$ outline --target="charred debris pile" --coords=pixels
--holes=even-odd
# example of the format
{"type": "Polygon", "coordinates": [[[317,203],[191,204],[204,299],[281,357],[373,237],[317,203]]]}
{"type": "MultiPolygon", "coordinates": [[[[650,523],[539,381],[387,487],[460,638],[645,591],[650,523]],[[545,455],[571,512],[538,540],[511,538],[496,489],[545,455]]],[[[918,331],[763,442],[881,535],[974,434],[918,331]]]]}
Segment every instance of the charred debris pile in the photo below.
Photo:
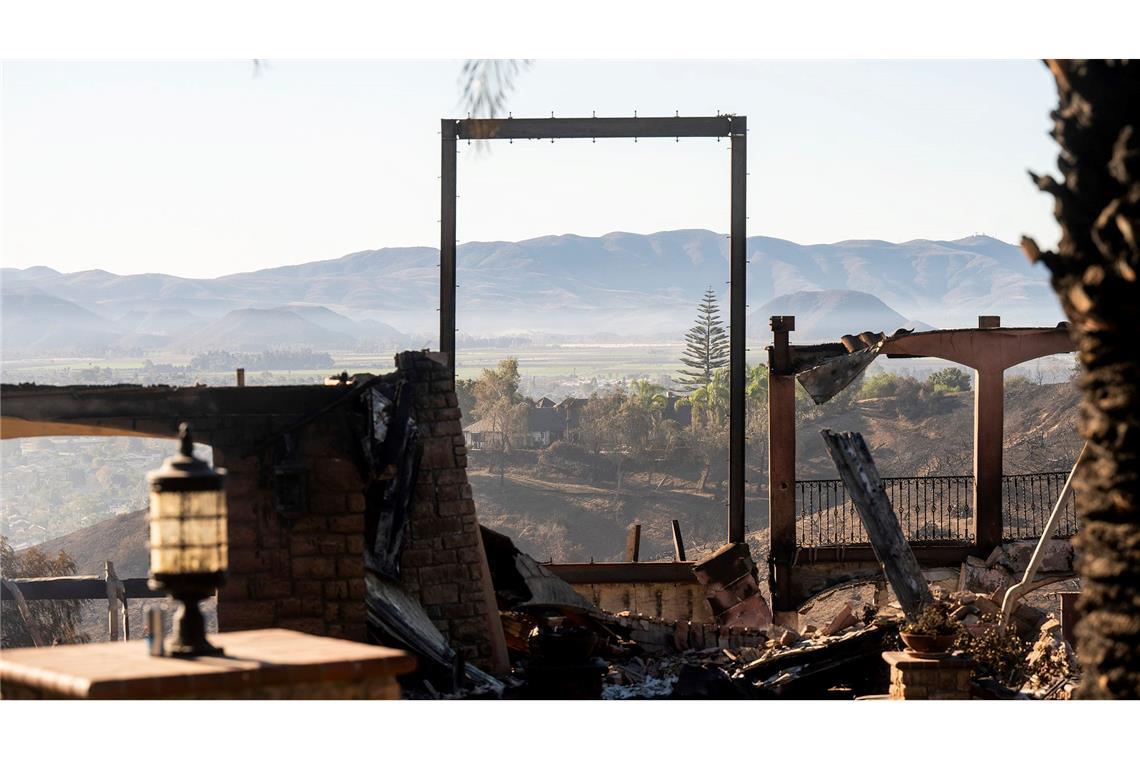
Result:
{"type": "MultiPolygon", "coordinates": [[[[882,578],[853,581],[829,589],[811,598],[795,613],[780,615],[780,620],[756,627],[661,620],[624,611],[615,614],[599,610],[538,562],[517,550],[508,537],[482,528],[511,664],[510,675],[497,679],[459,661],[441,638],[429,665],[404,680],[405,697],[416,699],[837,699],[878,698],[887,694],[889,674],[882,653],[904,649],[899,633],[907,618],[890,585],[882,578]]],[[[958,588],[960,582],[974,584],[974,575],[948,569],[926,571],[924,581],[933,599],[946,607],[955,635],[952,653],[973,659],[970,696],[975,699],[1064,699],[1073,691],[1076,669],[1072,648],[1062,637],[1060,621],[1026,602],[1017,607],[1007,631],[999,634],[998,617],[1005,586],[988,593],[958,588]]]]}

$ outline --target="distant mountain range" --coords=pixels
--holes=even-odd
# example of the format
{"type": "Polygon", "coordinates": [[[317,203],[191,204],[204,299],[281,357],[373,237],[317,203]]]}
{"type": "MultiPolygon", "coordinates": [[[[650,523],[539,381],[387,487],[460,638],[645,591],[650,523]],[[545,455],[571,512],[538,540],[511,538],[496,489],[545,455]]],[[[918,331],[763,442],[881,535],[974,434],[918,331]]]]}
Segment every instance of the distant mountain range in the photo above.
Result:
{"type": "MultiPolygon", "coordinates": [[[[380,349],[426,345],[438,331],[438,250],[424,247],[361,251],[341,258],[206,279],[189,279],[160,274],[122,276],[99,270],[63,274],[47,267],[3,270],[3,347],[6,354],[57,353],[62,351],[235,350],[293,347],[321,349],[380,349]]],[[[748,238],[748,297],[750,309],[750,342],[764,342],[770,313],[797,313],[797,339],[838,337],[828,332],[891,329],[915,319],[939,327],[972,326],[978,314],[999,314],[1008,325],[1056,324],[1062,317],[1044,271],[1030,266],[1018,248],[983,235],[952,241],[848,241],[823,245],[801,245],[770,237],[748,238]]],[[[678,336],[691,322],[704,288],[712,287],[727,304],[728,238],[706,230],[681,230],[645,235],[618,233],[592,238],[564,234],[517,242],[468,243],[458,247],[458,322],[464,334],[478,336],[543,332],[564,335],[678,336]]]]}

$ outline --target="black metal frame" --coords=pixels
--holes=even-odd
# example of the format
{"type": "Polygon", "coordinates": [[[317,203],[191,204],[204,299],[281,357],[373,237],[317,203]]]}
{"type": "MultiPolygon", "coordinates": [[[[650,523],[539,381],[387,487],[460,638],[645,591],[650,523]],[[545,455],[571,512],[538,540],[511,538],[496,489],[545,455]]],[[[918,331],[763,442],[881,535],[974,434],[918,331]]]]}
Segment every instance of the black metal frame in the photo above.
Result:
{"type": "Polygon", "coordinates": [[[456,300],[456,234],[457,140],[694,137],[726,137],[730,139],[731,161],[730,184],[730,294],[729,317],[730,345],[730,421],[728,539],[730,543],[744,542],[745,532],[744,452],[745,442],[746,201],[746,116],[725,115],[708,117],[484,119],[441,120],[441,206],[440,351],[446,355],[454,373],[455,366],[456,300]]]}

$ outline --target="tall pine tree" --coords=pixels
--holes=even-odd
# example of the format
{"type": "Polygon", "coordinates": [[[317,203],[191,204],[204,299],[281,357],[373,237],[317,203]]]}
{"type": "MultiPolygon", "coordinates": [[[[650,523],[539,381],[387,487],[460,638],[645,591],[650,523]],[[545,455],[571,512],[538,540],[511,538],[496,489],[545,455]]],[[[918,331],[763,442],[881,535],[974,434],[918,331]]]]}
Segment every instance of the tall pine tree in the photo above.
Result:
{"type": "Polygon", "coordinates": [[[709,287],[698,307],[698,315],[694,325],[685,335],[686,347],[680,360],[689,368],[681,371],[675,381],[683,390],[690,392],[708,384],[717,368],[727,366],[729,358],[729,341],[720,318],[715,292],[709,287]]]}

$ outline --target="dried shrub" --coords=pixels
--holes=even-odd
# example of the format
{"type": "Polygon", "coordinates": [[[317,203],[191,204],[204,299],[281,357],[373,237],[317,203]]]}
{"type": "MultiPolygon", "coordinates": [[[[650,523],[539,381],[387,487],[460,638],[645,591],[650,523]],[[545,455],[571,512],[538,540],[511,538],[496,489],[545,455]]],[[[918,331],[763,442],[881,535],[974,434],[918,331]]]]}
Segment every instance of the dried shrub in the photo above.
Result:
{"type": "Polygon", "coordinates": [[[994,616],[986,616],[983,620],[984,625],[974,627],[973,632],[963,630],[955,643],[955,648],[961,650],[974,660],[974,677],[991,676],[1001,685],[1014,690],[1020,689],[1030,675],[1026,660],[1032,646],[1019,636],[1013,627],[1008,627],[1004,633],[1000,632],[994,616]]]}
{"type": "Polygon", "coordinates": [[[961,629],[959,624],[950,619],[951,608],[946,602],[937,599],[924,606],[915,621],[905,623],[900,630],[905,633],[912,634],[936,636],[948,635],[958,633],[961,629]]]}

